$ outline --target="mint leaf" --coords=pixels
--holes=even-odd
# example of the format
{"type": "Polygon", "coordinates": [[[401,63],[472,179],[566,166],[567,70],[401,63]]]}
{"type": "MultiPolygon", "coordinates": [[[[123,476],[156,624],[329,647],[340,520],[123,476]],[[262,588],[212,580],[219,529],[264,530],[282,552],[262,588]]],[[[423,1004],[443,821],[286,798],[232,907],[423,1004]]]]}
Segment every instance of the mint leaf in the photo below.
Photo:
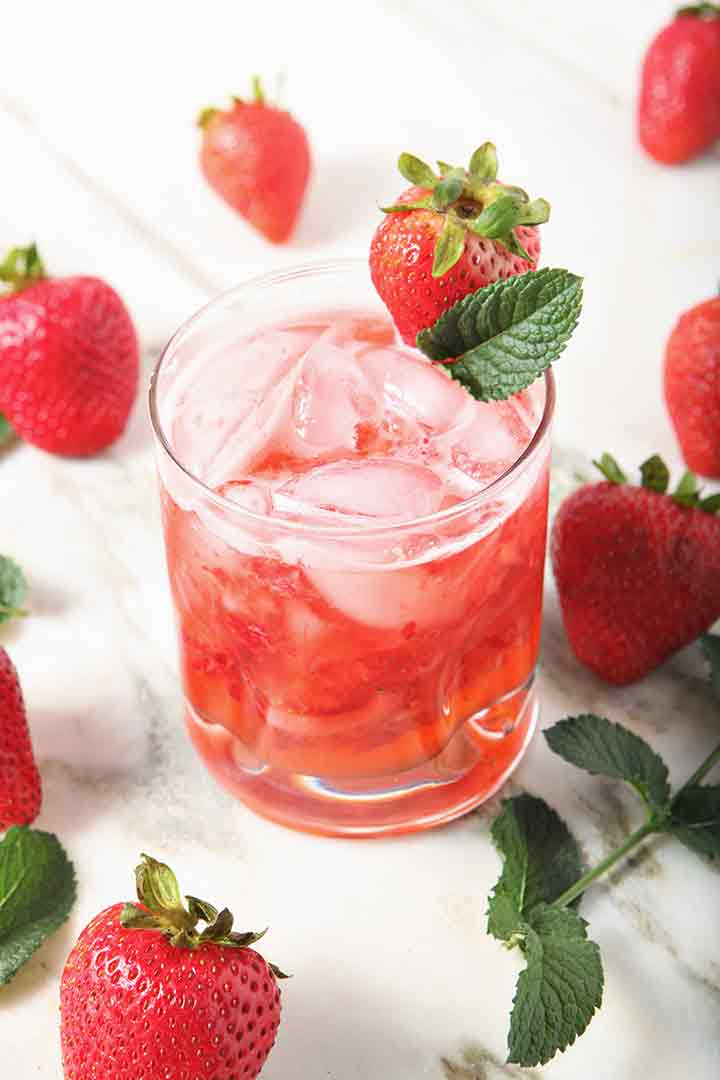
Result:
{"type": "Polygon", "coordinates": [[[582,279],[562,269],[543,269],[500,281],[470,294],[454,305],[431,327],[420,332],[417,338],[417,346],[433,361],[458,358],[446,367],[447,372],[479,400],[505,399],[532,384],[562,352],[577,322],[582,302],[582,279]]]}
{"type": "Polygon", "coordinates": [[[8,557],[0,555],[0,624],[13,617],[26,614],[22,607],[27,591],[27,583],[22,571],[16,562],[8,557]]]}
{"type": "Polygon", "coordinates": [[[671,817],[667,829],[691,850],[712,857],[720,857],[720,785],[694,785],[681,790],[673,801],[671,817]]]}
{"type": "Polygon", "coordinates": [[[700,637],[700,645],[711,666],[711,681],[713,689],[716,694],[720,696],[720,636],[707,633],[700,637]]]}
{"type": "Polygon", "coordinates": [[[542,904],[535,909],[524,929],[523,950],[528,964],[519,977],[511,1018],[508,1042],[509,1053],[508,1061],[526,1067],[544,1064],[552,1058],[556,1052],[565,1050],[584,1032],[594,1013],[601,1005],[604,980],[599,947],[587,938],[585,921],[573,910],[555,908],[542,904]]]}
{"type": "Polygon", "coordinates": [[[580,877],[583,871],[582,861],[577,843],[560,817],[545,801],[525,793],[504,801],[502,813],[493,821],[491,837],[504,862],[501,876],[489,900],[488,909],[488,931],[498,939],[507,941],[517,929],[517,920],[542,902],[551,902],[563,893],[580,877]]]}
{"type": "Polygon", "coordinates": [[[51,834],[13,825],[0,843],[0,984],[7,983],[49,935],[67,919],[76,895],[74,869],[57,838],[51,834]]]}
{"type": "Polygon", "coordinates": [[[656,454],[652,456],[640,465],[642,486],[660,493],[665,493],[668,488],[670,480],[670,473],[667,466],[660,456],[656,454]]]}
{"type": "Polygon", "coordinates": [[[622,779],[632,785],[653,810],[660,810],[667,807],[670,795],[667,766],[644,740],[622,726],[592,713],[564,719],[542,732],[551,750],[567,761],[593,774],[622,779]]]}
{"type": "Polygon", "coordinates": [[[0,413],[0,449],[1,449],[15,438],[15,434],[14,430],[7,419],[0,413]]]}

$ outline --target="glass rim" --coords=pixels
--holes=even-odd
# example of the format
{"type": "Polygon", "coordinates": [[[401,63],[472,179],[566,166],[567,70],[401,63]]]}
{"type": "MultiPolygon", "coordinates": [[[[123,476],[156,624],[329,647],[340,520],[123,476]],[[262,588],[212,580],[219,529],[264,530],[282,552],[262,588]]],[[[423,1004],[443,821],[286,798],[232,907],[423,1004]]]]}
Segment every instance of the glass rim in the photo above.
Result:
{"type": "Polygon", "coordinates": [[[250,525],[269,527],[276,531],[337,539],[350,537],[364,538],[445,524],[462,517],[495,498],[513,483],[538,455],[547,438],[555,409],[556,389],[552,369],[548,368],[543,376],[546,393],[542,417],[530,442],[505,472],[480,491],[455,505],[428,515],[403,521],[368,526],[323,524],[310,521],[296,521],[248,510],[208,486],[185,465],[176,454],[163,428],[159,413],[158,396],[158,380],[164,364],[190,330],[206,316],[209,311],[231,306],[234,301],[251,290],[280,284],[302,277],[347,272],[367,265],[364,259],[353,257],[303,263],[254,276],[212,298],[179,326],[164,346],[151,374],[148,392],[148,406],[152,429],[158,446],[175,467],[179,469],[203,498],[250,525]]]}

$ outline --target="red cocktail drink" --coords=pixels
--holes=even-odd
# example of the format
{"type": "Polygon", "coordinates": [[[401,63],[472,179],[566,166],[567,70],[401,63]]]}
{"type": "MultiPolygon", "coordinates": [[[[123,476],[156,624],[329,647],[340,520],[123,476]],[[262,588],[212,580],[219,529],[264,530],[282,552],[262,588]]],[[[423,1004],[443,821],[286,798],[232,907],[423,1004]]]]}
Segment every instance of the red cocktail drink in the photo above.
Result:
{"type": "Polygon", "coordinates": [[[158,444],[166,548],[179,630],[182,673],[191,737],[214,776],[252,808],[286,824],[323,833],[365,835],[429,827],[465,812],[493,793],[518,761],[532,731],[536,709],[533,681],[539,643],[547,508],[548,436],[553,400],[551,375],[508,401],[482,404],[397,337],[360,265],[342,263],[263,278],[219,299],[182,329],[169,345],[154,378],[151,404],[158,444]]]}

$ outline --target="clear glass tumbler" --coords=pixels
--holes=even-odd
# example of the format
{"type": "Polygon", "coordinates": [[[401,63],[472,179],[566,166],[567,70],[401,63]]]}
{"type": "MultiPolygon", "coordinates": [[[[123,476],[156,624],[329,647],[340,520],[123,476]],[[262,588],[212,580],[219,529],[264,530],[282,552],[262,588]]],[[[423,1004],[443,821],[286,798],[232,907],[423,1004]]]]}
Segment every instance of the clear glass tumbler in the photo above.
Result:
{"type": "Polygon", "coordinates": [[[467,812],[493,794],[517,765],[533,732],[537,711],[535,672],[539,645],[546,536],[550,428],[555,400],[551,373],[534,388],[539,420],[533,438],[510,468],[481,492],[451,507],[411,521],[374,526],[276,517],[231,500],[202,482],[174,443],[172,419],[184,373],[191,362],[216,365],[221,387],[223,363],[256,328],[312,312],[352,308],[386,315],[370,281],[366,265],[354,260],[302,267],[257,278],[217,298],[180,328],[166,348],[151,379],[150,408],[156,443],[168,568],[177,619],[188,732],[215,778],[252,809],[287,826],[329,835],[368,836],[430,828],[467,812]]]}

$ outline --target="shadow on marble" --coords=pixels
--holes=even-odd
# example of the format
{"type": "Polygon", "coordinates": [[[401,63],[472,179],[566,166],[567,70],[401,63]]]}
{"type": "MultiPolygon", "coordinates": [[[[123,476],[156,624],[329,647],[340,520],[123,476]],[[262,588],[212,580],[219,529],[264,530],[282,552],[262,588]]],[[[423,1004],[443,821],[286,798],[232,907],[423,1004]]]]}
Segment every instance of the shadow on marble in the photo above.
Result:
{"type": "MultiPolygon", "coordinates": [[[[393,186],[388,190],[388,167],[376,160],[354,156],[325,160],[316,172],[299,226],[293,242],[293,248],[303,250],[315,249],[340,238],[358,227],[358,213],[372,214],[372,218],[368,217],[368,239],[381,214],[374,209],[385,199],[390,200],[396,193],[393,186]]],[[[395,188],[402,190],[402,179],[398,179],[395,188]]]]}
{"type": "Polygon", "coordinates": [[[542,1080],[543,1075],[539,1070],[522,1068],[508,1064],[487,1048],[474,1043],[463,1049],[461,1061],[443,1058],[441,1062],[446,1080],[504,1080],[542,1080]]]}
{"type": "Polygon", "coordinates": [[[63,614],[71,608],[72,604],[71,593],[58,587],[56,583],[43,580],[33,576],[29,583],[28,597],[25,605],[30,615],[44,615],[53,616],[63,614]]]}

